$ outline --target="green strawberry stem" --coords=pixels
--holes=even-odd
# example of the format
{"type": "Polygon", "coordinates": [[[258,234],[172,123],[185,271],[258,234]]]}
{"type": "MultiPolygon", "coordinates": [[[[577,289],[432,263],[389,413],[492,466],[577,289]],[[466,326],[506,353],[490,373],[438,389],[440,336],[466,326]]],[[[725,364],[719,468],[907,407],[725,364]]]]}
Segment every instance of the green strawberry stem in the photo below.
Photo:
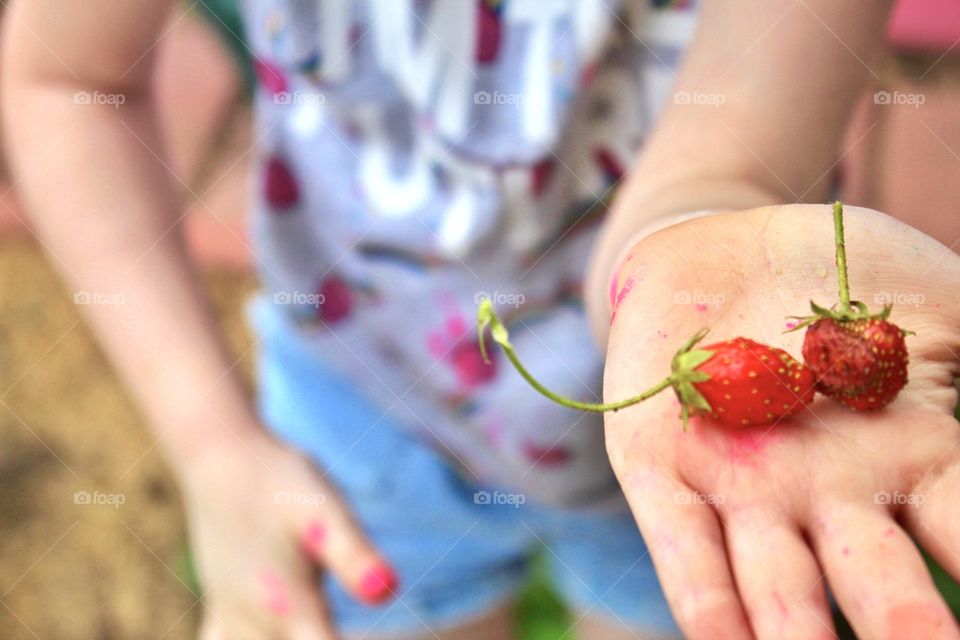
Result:
{"type": "Polygon", "coordinates": [[[851,312],[851,305],[846,258],[843,219],[843,204],[838,200],[833,205],[833,215],[835,231],[836,257],[836,264],[838,273],[840,306],[839,311],[842,314],[847,314],[851,312]]]}
{"type": "Polygon", "coordinates": [[[836,201],[833,205],[833,213],[835,232],[836,258],[836,265],[838,274],[840,302],[837,309],[821,307],[811,300],[810,304],[812,315],[808,316],[789,316],[799,322],[786,331],[789,332],[803,329],[824,318],[830,319],[836,322],[849,322],[866,319],[876,319],[887,320],[893,307],[887,303],[879,313],[871,314],[867,306],[862,301],[852,301],[850,297],[845,246],[842,202],[836,201]]]}
{"type": "Polygon", "coordinates": [[[641,402],[676,384],[677,377],[672,375],[639,394],[621,401],[606,403],[587,403],[562,396],[548,389],[533,376],[520,361],[509,339],[508,332],[495,312],[489,299],[483,299],[478,310],[478,337],[480,350],[485,362],[489,362],[486,351],[484,336],[485,329],[489,326],[492,339],[501,346],[510,362],[523,378],[537,391],[554,402],[567,407],[583,411],[598,412],[616,411],[641,402]]]}

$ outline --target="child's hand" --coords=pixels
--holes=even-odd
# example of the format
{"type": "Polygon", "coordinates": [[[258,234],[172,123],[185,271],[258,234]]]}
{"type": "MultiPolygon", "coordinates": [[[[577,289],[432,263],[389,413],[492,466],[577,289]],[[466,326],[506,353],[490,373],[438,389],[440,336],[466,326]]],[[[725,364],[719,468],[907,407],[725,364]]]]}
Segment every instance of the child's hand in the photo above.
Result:
{"type": "Polygon", "coordinates": [[[360,600],[372,605],[391,598],[397,581],[387,562],[373,549],[331,487],[321,481],[316,471],[300,456],[271,441],[239,444],[230,452],[212,452],[206,457],[211,463],[193,472],[183,483],[194,548],[204,593],[205,611],[201,640],[237,640],[271,638],[298,640],[336,638],[317,578],[318,571],[329,570],[342,585],[360,600]]]}
{"type": "MultiPolygon", "coordinates": [[[[806,412],[772,427],[737,431],[694,418],[682,433],[677,400],[668,393],[605,418],[609,456],[646,540],[678,622],[689,638],[834,638],[825,582],[861,638],[960,638],[957,626],[935,587],[909,532],[954,576],[960,576],[960,429],[953,413],[958,398],[953,383],[960,358],[960,258],[950,249],[885,215],[849,206],[846,210],[847,253],[852,295],[878,311],[885,300],[895,302],[891,321],[917,334],[906,339],[910,354],[909,383],[894,403],[874,414],[857,414],[821,396],[806,412]]],[[[619,287],[631,280],[632,291],[622,296],[611,331],[605,376],[605,401],[627,398],[663,378],[677,346],[703,326],[712,326],[711,339],[720,340],[741,335],[787,349],[799,359],[803,331],[785,334],[786,316],[807,314],[810,298],[827,307],[837,300],[832,221],[828,206],[793,205],[717,215],[677,225],[638,242],[620,272],[619,287]]]]}

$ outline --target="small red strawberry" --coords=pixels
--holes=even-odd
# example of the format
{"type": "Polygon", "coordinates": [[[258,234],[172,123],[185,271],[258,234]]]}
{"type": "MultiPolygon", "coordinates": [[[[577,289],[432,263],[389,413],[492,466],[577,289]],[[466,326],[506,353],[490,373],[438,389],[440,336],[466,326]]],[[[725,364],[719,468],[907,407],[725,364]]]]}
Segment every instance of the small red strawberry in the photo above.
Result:
{"type": "Polygon", "coordinates": [[[840,303],[838,309],[825,309],[811,302],[812,316],[803,319],[796,329],[807,327],[803,347],[804,361],[816,377],[818,391],[858,411],[870,411],[880,409],[894,400],[907,381],[908,355],[905,340],[907,332],[887,320],[892,306],[885,306],[881,312],[872,315],[863,303],[850,300],[843,229],[842,204],[837,201],[834,205],[834,216],[837,253],[836,259],[839,279],[840,303]]]}
{"type": "Polygon", "coordinates": [[[682,387],[678,389],[682,404],[696,408],[696,414],[703,414],[722,424],[741,426],[770,424],[800,411],[814,399],[814,377],[812,371],[782,350],[739,337],[731,340],[702,347],[702,351],[712,352],[712,356],[697,367],[696,371],[708,377],[702,381],[696,382],[691,386],[706,402],[709,409],[703,408],[696,399],[685,399],[682,387]]]}
{"type": "Polygon", "coordinates": [[[879,316],[866,319],[847,321],[837,321],[831,318],[819,318],[807,330],[803,347],[804,360],[818,378],[817,387],[826,395],[856,410],[867,411],[881,408],[893,400],[907,382],[908,357],[903,330],[879,316]]]}
{"type": "Polygon", "coordinates": [[[689,415],[704,416],[723,425],[738,427],[769,425],[803,410],[814,399],[814,377],[811,371],[784,351],[740,337],[694,349],[707,333],[704,329],[688,340],[672,359],[670,376],[638,395],[621,401],[601,404],[582,402],[563,397],[549,390],[533,377],[520,362],[513,349],[506,329],[497,316],[489,300],[483,300],[478,311],[478,329],[482,354],[486,355],[482,339],[486,327],[490,326],[492,339],[499,344],[514,367],[541,394],[562,405],[579,410],[598,412],[615,411],[641,402],[668,388],[673,388],[681,403],[681,416],[685,427],[689,415]]]}

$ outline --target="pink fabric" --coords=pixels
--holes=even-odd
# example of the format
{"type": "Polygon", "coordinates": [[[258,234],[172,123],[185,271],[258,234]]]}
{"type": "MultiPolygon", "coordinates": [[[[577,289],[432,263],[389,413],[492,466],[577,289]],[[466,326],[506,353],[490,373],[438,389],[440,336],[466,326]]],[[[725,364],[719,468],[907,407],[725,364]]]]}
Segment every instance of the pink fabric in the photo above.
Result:
{"type": "Polygon", "coordinates": [[[887,38],[890,44],[896,48],[929,51],[941,53],[951,48],[960,56],[960,4],[955,0],[898,0],[894,6],[888,26],[887,38]]]}

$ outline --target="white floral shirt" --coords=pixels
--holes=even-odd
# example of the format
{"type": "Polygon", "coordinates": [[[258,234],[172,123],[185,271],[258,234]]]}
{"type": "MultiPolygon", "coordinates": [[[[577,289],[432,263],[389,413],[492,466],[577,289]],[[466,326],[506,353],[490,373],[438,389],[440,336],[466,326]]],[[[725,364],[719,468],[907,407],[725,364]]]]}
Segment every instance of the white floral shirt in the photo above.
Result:
{"type": "Polygon", "coordinates": [[[304,346],[349,378],[398,423],[432,444],[469,478],[518,489],[546,503],[591,506],[617,497],[616,484],[605,457],[601,416],[570,411],[538,396],[496,352],[490,366],[479,355],[475,330],[476,302],[485,295],[494,301],[524,362],[553,390],[581,399],[599,400],[603,360],[587,329],[581,293],[588,254],[611,191],[631,164],[671,90],[677,64],[694,28],[695,12],[688,2],[620,3],[601,0],[246,0],[248,38],[257,60],[257,140],[262,151],[255,188],[255,251],[267,292],[260,305],[301,340],[304,346]]]}

